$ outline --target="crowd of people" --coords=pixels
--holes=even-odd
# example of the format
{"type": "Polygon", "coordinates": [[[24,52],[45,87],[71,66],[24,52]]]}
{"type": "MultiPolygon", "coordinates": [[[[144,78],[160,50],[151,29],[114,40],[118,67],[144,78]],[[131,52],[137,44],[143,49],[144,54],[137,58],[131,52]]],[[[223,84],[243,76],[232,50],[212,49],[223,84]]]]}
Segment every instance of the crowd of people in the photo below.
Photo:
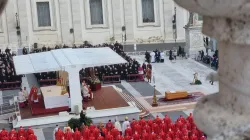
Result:
{"type": "Polygon", "coordinates": [[[11,50],[7,48],[6,48],[4,52],[3,53],[0,48],[0,52],[0,89],[11,88],[20,87],[21,77],[21,76],[16,75],[15,68],[14,70],[13,56],[15,56],[15,54],[10,52],[12,51],[11,50]],[[5,84],[11,82],[13,84],[5,84]]]}
{"type": "Polygon", "coordinates": [[[205,55],[203,50],[198,52],[200,53],[199,54],[197,59],[198,61],[202,61],[203,63],[211,65],[211,67],[215,67],[213,68],[218,69],[219,61],[218,54],[218,50],[216,50],[212,56],[208,55],[209,54],[205,55]]]}
{"type": "MultiPolygon", "coordinates": [[[[94,72],[97,77],[101,80],[103,80],[103,76],[109,76],[120,75],[120,79],[123,80],[125,80],[126,79],[128,74],[138,74],[138,69],[140,66],[139,62],[129,56],[123,51],[123,47],[120,43],[116,42],[117,43],[111,44],[105,43],[101,45],[101,44],[95,46],[88,43],[83,44],[77,47],[78,46],[74,45],[73,48],[77,49],[78,48],[92,48],[109,47],[126,60],[129,62],[125,64],[123,64],[107,65],[98,67],[94,67],[94,72]]],[[[57,76],[56,72],[46,72],[42,73],[37,73],[35,74],[38,80],[56,79],[58,77],[57,76]]],[[[44,52],[52,50],[52,48],[43,46],[45,47],[40,48],[34,47],[34,48],[31,52],[31,53],[35,53],[44,52]]],[[[80,70],[80,76],[81,78],[90,76],[89,69],[87,68],[88,69],[84,69],[80,70]]],[[[67,48],[69,48],[69,46],[64,45],[61,47],[57,45],[54,49],[67,48]]],[[[28,50],[25,48],[23,48],[23,55],[28,54],[28,50]]],[[[51,84],[55,84],[55,82],[51,82],[49,81],[46,83],[51,84]]]]}
{"type": "Polygon", "coordinates": [[[26,130],[21,126],[17,132],[15,129],[12,129],[12,130],[8,132],[7,130],[3,129],[0,131],[0,140],[37,140],[37,136],[34,133],[33,129],[30,127],[26,130]]]}
{"type": "Polygon", "coordinates": [[[199,130],[197,128],[193,121],[192,113],[186,118],[180,116],[174,123],[167,115],[162,119],[157,116],[154,120],[150,119],[146,120],[142,118],[138,121],[134,119],[130,122],[126,116],[124,123],[123,121],[122,125],[116,118],[114,125],[110,120],[105,126],[101,123],[97,126],[91,124],[88,126],[83,125],[80,129],[76,128],[74,133],[70,127],[65,127],[63,132],[59,127],[55,128],[54,132],[54,136],[56,140],[110,140],[206,140],[206,136],[199,130]]]}

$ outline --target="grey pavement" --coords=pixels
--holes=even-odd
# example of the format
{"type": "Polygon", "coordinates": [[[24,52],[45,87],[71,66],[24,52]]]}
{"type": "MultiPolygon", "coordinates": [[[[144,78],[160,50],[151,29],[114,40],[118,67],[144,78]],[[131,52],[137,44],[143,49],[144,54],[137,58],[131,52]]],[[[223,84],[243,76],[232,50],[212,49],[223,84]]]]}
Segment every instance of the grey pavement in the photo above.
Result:
{"type": "MultiPolygon", "coordinates": [[[[177,42],[176,44],[174,43],[159,43],[155,44],[157,43],[153,44],[154,43],[150,44],[137,44],[137,51],[152,51],[157,49],[160,50],[168,50],[173,49],[176,45],[176,47],[180,46],[183,47],[185,46],[185,42],[177,42]]],[[[130,45],[125,45],[124,50],[126,52],[134,52],[134,44],[128,44],[130,45]]]]}
{"type": "MultiPolygon", "coordinates": [[[[146,96],[152,96],[154,93],[154,88],[147,82],[129,82],[129,84],[143,96],[145,97],[146,96]]],[[[161,95],[161,94],[160,92],[156,90],[156,95],[161,95]]]]}

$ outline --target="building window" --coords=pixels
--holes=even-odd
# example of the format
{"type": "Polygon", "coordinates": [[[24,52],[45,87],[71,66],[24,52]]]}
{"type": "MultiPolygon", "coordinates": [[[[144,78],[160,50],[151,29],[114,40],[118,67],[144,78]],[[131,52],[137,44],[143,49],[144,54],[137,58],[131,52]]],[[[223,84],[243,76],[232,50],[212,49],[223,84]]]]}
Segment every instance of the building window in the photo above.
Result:
{"type": "Polygon", "coordinates": [[[37,5],[37,11],[38,23],[38,27],[47,27],[51,26],[51,20],[50,11],[50,7],[49,2],[38,2],[36,3],[37,5]]]}
{"type": "Polygon", "coordinates": [[[142,8],[142,13],[143,23],[146,23],[155,22],[155,18],[154,7],[154,0],[141,0],[142,8]]]}
{"type": "Polygon", "coordinates": [[[198,15],[198,21],[203,21],[203,16],[199,14],[198,15]]]}
{"type": "Polygon", "coordinates": [[[103,17],[103,7],[102,0],[89,0],[90,8],[91,24],[92,25],[104,24],[103,17]]]}

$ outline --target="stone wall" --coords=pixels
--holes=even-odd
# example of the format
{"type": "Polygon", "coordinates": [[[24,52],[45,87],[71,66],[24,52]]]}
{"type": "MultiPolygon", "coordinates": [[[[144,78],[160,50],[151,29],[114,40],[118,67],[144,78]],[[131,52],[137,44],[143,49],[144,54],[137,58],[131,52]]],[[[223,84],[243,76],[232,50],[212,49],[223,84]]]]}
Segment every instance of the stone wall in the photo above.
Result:
{"type": "Polygon", "coordinates": [[[141,12],[140,0],[103,0],[106,23],[106,27],[100,28],[89,27],[89,21],[90,19],[88,13],[89,8],[87,4],[88,0],[44,0],[50,2],[52,27],[44,29],[37,26],[36,2],[42,1],[40,0],[10,0],[0,20],[0,49],[4,49],[8,46],[13,49],[16,50],[18,46],[18,36],[16,32],[16,13],[18,14],[21,31],[21,42],[22,46],[27,46],[36,43],[41,44],[38,46],[48,45],[53,46],[56,44],[81,44],[86,40],[94,44],[97,44],[105,42],[110,42],[110,38],[114,37],[114,39],[121,42],[122,40],[122,32],[121,30],[122,26],[126,26],[127,44],[139,43],[152,43],[173,42],[172,16],[174,15],[174,7],[177,6],[177,34],[178,36],[177,41],[185,41],[185,31],[183,27],[187,22],[187,11],[177,5],[171,0],[154,0],[155,8],[155,16],[156,20],[155,24],[145,25],[140,24],[141,12]],[[74,29],[74,33],[70,33],[70,29],[74,29]],[[152,41],[147,41],[151,39],[152,41]]]}

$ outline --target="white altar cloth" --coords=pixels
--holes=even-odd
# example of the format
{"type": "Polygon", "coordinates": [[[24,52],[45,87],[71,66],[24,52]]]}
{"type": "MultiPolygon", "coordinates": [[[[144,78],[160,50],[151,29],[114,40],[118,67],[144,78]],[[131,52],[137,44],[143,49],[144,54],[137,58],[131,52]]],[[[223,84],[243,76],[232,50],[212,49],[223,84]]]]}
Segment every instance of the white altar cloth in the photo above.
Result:
{"type": "Polygon", "coordinates": [[[69,96],[68,94],[62,95],[61,96],[62,87],[60,86],[48,86],[46,87],[41,87],[41,92],[43,96],[45,108],[48,109],[53,108],[64,107],[69,106],[69,96]]]}

